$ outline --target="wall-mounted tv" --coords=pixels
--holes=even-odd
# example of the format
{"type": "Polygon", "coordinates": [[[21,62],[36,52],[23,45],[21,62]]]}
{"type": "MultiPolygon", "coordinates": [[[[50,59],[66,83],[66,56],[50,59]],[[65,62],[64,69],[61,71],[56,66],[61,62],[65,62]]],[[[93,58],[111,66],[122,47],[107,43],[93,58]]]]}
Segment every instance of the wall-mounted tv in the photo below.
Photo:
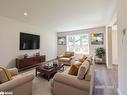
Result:
{"type": "Polygon", "coordinates": [[[36,49],[40,49],[40,37],[41,36],[32,34],[24,33],[20,32],[20,50],[29,50],[36,49]]]}

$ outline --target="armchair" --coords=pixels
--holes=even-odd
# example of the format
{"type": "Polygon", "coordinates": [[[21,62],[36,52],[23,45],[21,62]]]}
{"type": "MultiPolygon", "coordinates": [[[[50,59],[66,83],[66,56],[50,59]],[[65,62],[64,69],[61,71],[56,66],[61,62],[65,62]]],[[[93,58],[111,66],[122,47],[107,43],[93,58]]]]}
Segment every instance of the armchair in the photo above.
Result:
{"type": "Polygon", "coordinates": [[[8,69],[9,73],[10,72],[12,76],[12,80],[5,82],[1,84],[0,85],[0,91],[6,91],[7,92],[8,91],[14,93],[11,95],[32,95],[32,80],[34,79],[34,75],[30,74],[25,75],[21,75],[19,74],[18,76],[18,72],[17,68],[11,68],[13,69],[8,69]]]}
{"type": "Polygon", "coordinates": [[[71,61],[74,57],[74,52],[66,51],[62,56],[58,57],[59,64],[60,63],[67,65],[71,65],[71,61]]]}

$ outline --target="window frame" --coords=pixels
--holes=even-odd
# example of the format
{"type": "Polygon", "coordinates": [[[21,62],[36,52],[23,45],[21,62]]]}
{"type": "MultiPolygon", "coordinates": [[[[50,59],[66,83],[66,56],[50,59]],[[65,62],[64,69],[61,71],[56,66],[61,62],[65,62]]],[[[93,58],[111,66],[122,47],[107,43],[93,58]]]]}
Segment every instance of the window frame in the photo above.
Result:
{"type": "Polygon", "coordinates": [[[85,54],[90,54],[90,37],[89,33],[84,33],[86,34],[79,34],[71,35],[67,35],[66,39],[67,38],[66,42],[67,40],[66,44],[67,43],[66,49],[68,50],[66,51],[73,51],[80,54],[80,53],[85,54]],[[74,37],[73,44],[72,46],[74,47],[76,47],[75,42],[76,44],[75,40],[75,36],[80,36],[80,43],[79,48],[80,46],[80,52],[77,52],[75,49],[75,48],[73,50],[69,50],[69,46],[70,46],[72,45],[69,45],[69,40],[68,42],[69,38],[70,37],[72,37],[70,36],[74,37]],[[85,45],[88,45],[88,49],[86,53],[85,50],[83,53],[83,47],[82,49],[83,45],[83,42],[81,38],[81,36],[82,36],[85,35],[87,36],[87,44],[85,45]]]}

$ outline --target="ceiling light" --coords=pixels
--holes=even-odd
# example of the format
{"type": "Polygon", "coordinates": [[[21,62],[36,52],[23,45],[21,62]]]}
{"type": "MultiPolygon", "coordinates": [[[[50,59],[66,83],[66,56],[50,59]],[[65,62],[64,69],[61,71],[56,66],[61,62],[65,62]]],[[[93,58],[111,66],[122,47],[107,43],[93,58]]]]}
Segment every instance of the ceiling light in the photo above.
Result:
{"type": "Polygon", "coordinates": [[[29,14],[26,12],[24,12],[24,16],[27,16],[29,14]]]}

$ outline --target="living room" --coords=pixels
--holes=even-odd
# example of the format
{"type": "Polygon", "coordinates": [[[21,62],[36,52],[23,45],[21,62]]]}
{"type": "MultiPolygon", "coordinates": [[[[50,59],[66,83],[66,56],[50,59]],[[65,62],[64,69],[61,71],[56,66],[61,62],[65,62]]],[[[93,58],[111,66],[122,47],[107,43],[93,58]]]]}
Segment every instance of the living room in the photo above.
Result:
{"type": "MultiPolygon", "coordinates": [[[[126,46],[126,22],[125,18],[127,14],[126,13],[126,1],[122,0],[118,2],[119,8],[117,11],[117,0],[111,0],[110,2],[106,0],[97,0],[93,1],[85,0],[77,0],[73,1],[63,0],[50,1],[50,0],[45,1],[45,0],[40,1],[20,0],[21,1],[13,0],[10,1],[6,0],[0,2],[0,45],[1,43],[0,52],[1,53],[0,60],[0,64],[1,68],[14,68],[15,74],[23,75],[32,74],[33,76],[29,75],[27,79],[32,79],[28,85],[22,87],[22,90],[18,87],[13,89],[11,82],[13,78],[9,81],[5,82],[0,84],[0,89],[4,89],[3,92],[10,91],[12,95],[51,95],[52,91],[51,90],[52,85],[51,81],[54,79],[53,75],[50,79],[50,81],[39,75],[36,76],[35,73],[36,67],[30,68],[28,70],[24,64],[25,69],[20,71],[16,64],[16,59],[28,59],[32,57],[36,57],[37,55],[41,56],[45,55],[45,62],[51,61],[59,58],[67,51],[74,51],[74,60],[72,60],[73,63],[78,60],[84,55],[88,57],[92,56],[92,60],[96,63],[106,63],[104,64],[95,64],[95,77],[98,76],[94,81],[97,85],[96,80],[98,77],[101,84],[101,86],[90,85],[89,92],[84,92],[77,90],[71,89],[73,93],[73,91],[82,95],[82,93],[86,93],[86,95],[117,95],[117,91],[121,95],[126,95],[126,76],[122,73],[125,72],[126,74],[126,53],[127,55],[126,46]],[[21,32],[30,35],[34,35],[39,36],[39,48],[30,50],[26,49],[22,50],[20,47],[21,43],[21,32]],[[105,55],[101,58],[96,58],[96,49],[102,47],[105,51],[105,55]],[[113,80],[111,79],[115,79],[116,88],[114,85],[108,85],[109,80],[113,80]],[[28,93],[20,93],[20,91],[23,91],[25,87],[29,87],[28,93]],[[70,38],[78,39],[77,41],[69,42],[70,38]],[[85,35],[85,39],[80,38],[85,35]],[[103,85],[103,81],[108,86],[103,85]],[[107,78],[103,80],[102,76],[107,78]],[[8,82],[11,84],[10,88],[9,87],[8,82]],[[114,71],[116,76],[114,78],[114,71]],[[109,90],[116,90],[113,92],[109,90]],[[94,39],[98,38],[99,41],[94,39]],[[99,37],[95,36],[99,34],[99,37]],[[106,75],[102,75],[104,74],[106,71],[106,75]],[[96,92],[90,92],[92,91],[98,91],[96,92]],[[109,73],[109,77],[108,75],[107,71],[109,73]],[[115,72],[114,70],[115,65],[115,72]],[[82,47],[85,46],[85,48],[82,47]]],[[[65,70],[63,71],[60,70],[57,72],[62,73],[72,66],[72,64],[69,66],[61,66],[60,69],[62,68],[65,70]]],[[[58,95],[60,94],[61,88],[59,91],[53,95],[58,95]]],[[[66,94],[71,93],[68,90],[66,94]]],[[[2,78],[0,76],[0,83],[2,78]]],[[[65,95],[63,93],[59,95],[62,95],[65,95]]],[[[15,85],[17,86],[18,81],[15,85]]],[[[66,87],[63,88],[67,89],[66,87]]]]}

